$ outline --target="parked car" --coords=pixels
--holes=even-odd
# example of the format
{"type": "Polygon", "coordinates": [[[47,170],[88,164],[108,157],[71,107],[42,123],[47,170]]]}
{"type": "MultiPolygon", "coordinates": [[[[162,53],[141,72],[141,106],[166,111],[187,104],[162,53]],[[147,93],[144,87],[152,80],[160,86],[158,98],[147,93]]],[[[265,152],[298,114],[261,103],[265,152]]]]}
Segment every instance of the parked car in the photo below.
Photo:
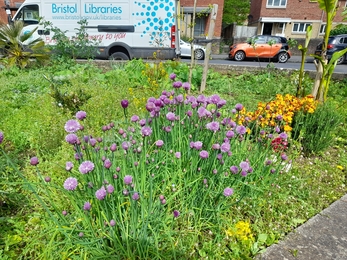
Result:
{"type": "MultiPolygon", "coordinates": [[[[180,40],[180,49],[181,53],[180,56],[183,57],[191,57],[191,44],[186,42],[182,40],[180,40]]],[[[195,59],[201,60],[204,59],[206,51],[205,47],[200,45],[194,44],[193,43],[194,53],[195,51],[194,55],[195,59]]]]}
{"type": "MultiPolygon", "coordinates": [[[[340,35],[331,36],[328,38],[327,53],[327,57],[329,61],[334,53],[336,52],[344,49],[347,48],[347,34],[344,34],[340,35]]],[[[315,55],[319,55],[319,57],[322,53],[322,48],[323,42],[322,42],[318,44],[315,51],[315,55]]],[[[347,60],[347,56],[346,54],[342,56],[337,60],[337,64],[341,64],[345,62],[347,60]]]]}
{"type": "Polygon", "coordinates": [[[289,46],[285,37],[266,35],[258,35],[252,37],[244,43],[240,43],[234,44],[230,47],[229,55],[229,59],[233,59],[237,61],[241,61],[247,58],[272,59],[284,64],[292,56],[289,50],[289,46]]]}

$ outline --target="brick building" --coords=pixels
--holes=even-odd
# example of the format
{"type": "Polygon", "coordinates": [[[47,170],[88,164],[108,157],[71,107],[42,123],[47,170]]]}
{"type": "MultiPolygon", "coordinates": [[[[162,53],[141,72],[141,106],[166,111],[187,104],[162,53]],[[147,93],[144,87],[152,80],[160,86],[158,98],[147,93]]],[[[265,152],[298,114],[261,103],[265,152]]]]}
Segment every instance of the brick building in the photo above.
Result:
{"type": "MultiPolygon", "coordinates": [[[[290,38],[301,39],[305,38],[306,28],[310,25],[312,25],[312,38],[322,38],[325,32],[326,21],[325,18],[325,13],[320,9],[316,0],[251,0],[251,5],[249,19],[249,26],[257,26],[257,34],[267,34],[278,35],[290,38]]],[[[339,8],[334,19],[334,24],[347,23],[342,21],[343,19],[341,15],[342,11],[346,8],[347,2],[346,0],[338,0],[339,8]]]]}
{"type": "Polygon", "coordinates": [[[3,23],[8,23],[8,16],[6,13],[6,9],[9,9],[11,12],[12,16],[14,15],[17,10],[24,1],[25,0],[0,0],[0,22],[3,23]]]}
{"type": "MultiPolygon", "coordinates": [[[[198,13],[196,16],[194,30],[194,37],[204,37],[208,32],[210,20],[210,10],[209,6],[212,4],[217,4],[218,6],[217,18],[215,22],[214,34],[214,38],[220,39],[221,35],[222,27],[222,20],[223,12],[224,0],[216,0],[212,2],[209,0],[199,0],[197,2],[196,13],[198,13]]],[[[193,16],[193,12],[194,0],[181,0],[180,2],[181,8],[180,12],[181,22],[181,35],[184,39],[184,37],[191,37],[190,32],[190,26],[193,16]]]]}

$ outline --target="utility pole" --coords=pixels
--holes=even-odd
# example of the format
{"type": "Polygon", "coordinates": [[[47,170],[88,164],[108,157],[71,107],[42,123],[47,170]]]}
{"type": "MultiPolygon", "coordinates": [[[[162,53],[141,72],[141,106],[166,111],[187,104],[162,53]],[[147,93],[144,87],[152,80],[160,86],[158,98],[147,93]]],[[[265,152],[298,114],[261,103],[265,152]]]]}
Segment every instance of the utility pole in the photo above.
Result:
{"type": "Polygon", "coordinates": [[[208,67],[210,56],[211,50],[212,40],[214,33],[215,21],[217,16],[218,6],[217,4],[213,4],[212,10],[211,12],[211,16],[208,33],[207,37],[209,41],[208,42],[206,48],[206,52],[204,62],[204,66],[202,82],[200,88],[200,93],[201,93],[205,90],[206,86],[206,81],[207,77],[208,67]]]}

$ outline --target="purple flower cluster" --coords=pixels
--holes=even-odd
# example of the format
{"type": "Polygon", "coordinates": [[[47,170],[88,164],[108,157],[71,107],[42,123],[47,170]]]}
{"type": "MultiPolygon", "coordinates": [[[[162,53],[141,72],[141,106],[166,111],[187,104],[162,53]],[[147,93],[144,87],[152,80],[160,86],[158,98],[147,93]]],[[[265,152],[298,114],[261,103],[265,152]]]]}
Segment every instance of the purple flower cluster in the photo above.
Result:
{"type": "Polygon", "coordinates": [[[107,192],[104,186],[103,185],[100,189],[95,192],[95,195],[98,200],[102,200],[106,197],[107,193],[107,192]]]}
{"type": "Polygon", "coordinates": [[[78,182],[76,178],[70,177],[66,179],[63,185],[65,189],[70,191],[75,190],[78,184],[78,182]]]}
{"type": "Polygon", "coordinates": [[[79,129],[80,131],[81,126],[78,121],[74,120],[68,120],[65,125],[64,128],[66,132],[70,133],[74,133],[78,131],[79,129]]]}
{"type": "Polygon", "coordinates": [[[89,172],[93,171],[94,167],[94,163],[90,161],[84,161],[84,163],[83,161],[79,167],[79,169],[80,173],[85,174],[89,173],[89,172]]]}

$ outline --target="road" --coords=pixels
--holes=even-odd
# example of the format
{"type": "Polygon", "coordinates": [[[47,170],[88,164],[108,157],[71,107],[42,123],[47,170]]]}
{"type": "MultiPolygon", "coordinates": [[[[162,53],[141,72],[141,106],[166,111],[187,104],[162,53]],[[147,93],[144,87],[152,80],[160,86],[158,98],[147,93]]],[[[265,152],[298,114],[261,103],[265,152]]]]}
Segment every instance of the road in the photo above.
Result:
{"type": "MultiPolygon", "coordinates": [[[[209,64],[230,65],[240,66],[259,67],[266,68],[269,63],[269,61],[263,61],[259,62],[255,60],[242,61],[240,62],[235,61],[227,59],[223,57],[219,57],[215,58],[212,58],[209,62],[209,64]]],[[[296,60],[289,61],[286,63],[279,63],[273,62],[274,67],[278,68],[289,69],[300,69],[301,63],[299,62],[301,61],[296,58],[296,60]]],[[[316,71],[316,69],[312,58],[307,58],[304,68],[305,71],[316,71]]],[[[337,65],[334,71],[334,73],[339,73],[346,74],[347,77],[347,64],[340,64],[342,65],[337,65]]],[[[182,58],[181,61],[186,62],[190,62],[190,58],[182,58]]],[[[199,60],[198,63],[203,64],[204,62],[203,60],[199,60]]]]}

